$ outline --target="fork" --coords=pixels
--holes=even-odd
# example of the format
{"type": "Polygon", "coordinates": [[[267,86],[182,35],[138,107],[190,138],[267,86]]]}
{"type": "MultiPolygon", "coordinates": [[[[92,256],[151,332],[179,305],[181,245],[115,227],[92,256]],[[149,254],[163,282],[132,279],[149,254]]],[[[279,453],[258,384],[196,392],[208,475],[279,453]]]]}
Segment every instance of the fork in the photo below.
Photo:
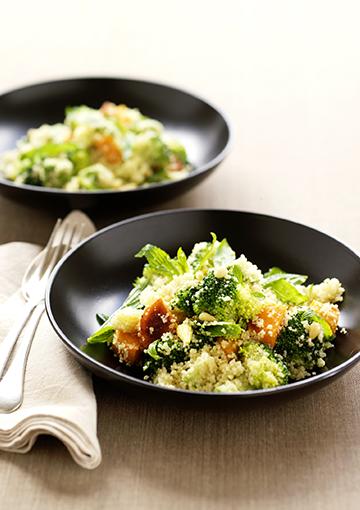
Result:
{"type": "Polygon", "coordinates": [[[47,282],[52,271],[57,263],[70,248],[79,243],[82,237],[83,224],[75,225],[65,221],[58,220],[52,232],[44,251],[43,259],[38,268],[24,284],[22,291],[27,302],[17,324],[11,329],[0,345],[0,412],[11,412],[17,409],[22,403],[25,371],[30,348],[40,319],[45,309],[44,299],[47,282]],[[15,354],[10,358],[16,345],[15,354]],[[21,341],[17,341],[21,334],[21,341]]]}

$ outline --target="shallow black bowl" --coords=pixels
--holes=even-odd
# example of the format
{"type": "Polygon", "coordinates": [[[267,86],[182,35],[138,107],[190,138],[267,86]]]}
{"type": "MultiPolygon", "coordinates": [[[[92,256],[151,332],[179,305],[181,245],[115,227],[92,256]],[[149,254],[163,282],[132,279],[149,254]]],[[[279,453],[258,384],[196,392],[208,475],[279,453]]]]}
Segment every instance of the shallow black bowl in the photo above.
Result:
{"type": "Polygon", "coordinates": [[[104,100],[139,108],[144,114],[161,121],[169,132],[185,145],[189,160],[194,167],[188,176],[181,180],[162,183],[127,191],[95,191],[69,192],[64,190],[26,185],[19,185],[0,177],[0,192],[23,201],[47,205],[74,208],[115,205],[120,208],[164,200],[180,194],[199,183],[223,160],[228,151],[230,139],[230,128],[222,113],[205,101],[189,93],[169,86],[145,81],[117,78],[79,78],[40,83],[9,92],[0,96],[0,153],[15,147],[17,140],[23,136],[28,129],[46,123],[50,124],[63,121],[66,106],[85,104],[94,107],[100,107],[104,100]]]}
{"type": "Polygon", "coordinates": [[[178,210],[142,216],[121,222],[100,231],[68,255],[56,268],[48,288],[46,300],[47,313],[53,326],[65,345],[81,363],[100,377],[168,395],[172,398],[179,395],[195,398],[228,400],[272,396],[304,389],[315,389],[341,375],[360,359],[360,259],[350,249],[327,235],[306,226],[270,216],[227,210],[178,210]],[[216,232],[219,238],[226,237],[236,252],[243,253],[263,270],[276,265],[292,272],[309,275],[309,282],[318,282],[329,276],[339,278],[346,290],[346,296],[341,308],[341,326],[349,330],[347,335],[340,335],[328,360],[329,371],[302,381],[273,389],[242,392],[233,394],[216,394],[165,389],[143,381],[121,368],[105,346],[94,346],[85,353],[80,348],[88,336],[98,327],[95,318],[96,312],[111,313],[121,304],[131,288],[131,283],[141,272],[143,261],[132,257],[145,243],[153,243],[174,254],[180,244],[187,253],[195,242],[209,239],[209,232],[216,232]]]}

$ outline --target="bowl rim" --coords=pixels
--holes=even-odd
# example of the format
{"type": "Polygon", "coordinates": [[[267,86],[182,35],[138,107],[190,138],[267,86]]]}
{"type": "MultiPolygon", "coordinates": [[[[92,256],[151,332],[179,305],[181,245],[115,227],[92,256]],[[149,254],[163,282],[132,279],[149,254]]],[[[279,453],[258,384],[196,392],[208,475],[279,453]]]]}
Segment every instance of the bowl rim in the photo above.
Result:
{"type": "Polygon", "coordinates": [[[269,395],[281,394],[310,386],[319,382],[329,380],[341,373],[346,371],[360,361],[360,351],[354,354],[347,360],[321,374],[273,388],[241,391],[229,393],[221,392],[217,393],[164,387],[118,371],[96,360],[84,352],[69,339],[57,323],[51,307],[51,293],[54,281],[61,268],[72,255],[84,245],[107,232],[127,224],[145,220],[152,217],[177,215],[185,212],[212,213],[234,213],[260,217],[266,220],[276,220],[305,228],[330,239],[341,245],[348,253],[360,263],[360,257],[357,252],[336,238],[324,232],[303,223],[272,215],[235,209],[213,208],[183,208],[179,209],[171,209],[138,215],[112,224],[97,231],[71,250],[58,262],[51,275],[46,288],[45,301],[46,313],[53,328],[68,349],[74,353],[76,357],[82,357],[97,371],[104,371],[116,377],[120,381],[130,384],[140,386],[147,390],[157,391],[168,394],[197,397],[203,397],[211,399],[221,398],[230,399],[237,398],[241,399],[263,397],[269,395]]]}
{"type": "Polygon", "coordinates": [[[76,76],[65,78],[34,82],[13,89],[7,90],[0,94],[0,100],[9,95],[41,86],[51,85],[56,83],[73,82],[84,80],[89,81],[101,80],[110,81],[112,80],[134,82],[166,88],[178,92],[182,93],[195,99],[206,105],[216,112],[224,122],[228,132],[228,137],[225,146],[216,156],[206,163],[200,166],[196,166],[185,176],[177,180],[167,181],[140,186],[136,188],[127,190],[85,190],[71,191],[60,188],[55,188],[25,184],[19,184],[4,178],[0,173],[0,184],[12,188],[37,192],[54,194],[75,197],[124,193],[130,195],[137,192],[152,189],[165,188],[173,185],[177,183],[195,178],[199,175],[204,174],[214,168],[226,158],[233,147],[234,131],[233,125],[229,118],[228,114],[222,109],[210,101],[186,89],[177,87],[166,83],[143,79],[121,76],[99,76],[93,75],[91,76],[76,76]]]}

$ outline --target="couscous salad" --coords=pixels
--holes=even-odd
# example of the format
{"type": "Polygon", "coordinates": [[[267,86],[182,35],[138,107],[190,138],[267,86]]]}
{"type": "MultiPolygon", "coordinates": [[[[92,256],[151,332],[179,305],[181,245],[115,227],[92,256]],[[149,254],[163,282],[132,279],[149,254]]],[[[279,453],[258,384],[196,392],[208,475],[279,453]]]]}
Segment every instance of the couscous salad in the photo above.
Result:
{"type": "Polygon", "coordinates": [[[99,110],[85,106],[67,108],[64,122],[51,125],[44,124],[38,128],[29,130],[24,138],[19,141],[16,149],[6,152],[0,159],[0,175],[16,183],[64,189],[68,191],[88,190],[93,191],[101,189],[128,190],[144,185],[170,180],[178,180],[187,175],[190,169],[185,148],[182,144],[168,136],[163,126],[159,121],[146,117],[137,109],[105,102],[99,110]]]}
{"type": "Polygon", "coordinates": [[[121,307],[110,316],[97,316],[101,327],[86,341],[91,344],[107,343],[121,363],[139,368],[145,380],[167,387],[210,392],[234,392],[275,387],[308,377],[326,369],[327,352],[332,348],[339,322],[340,313],[338,305],[343,299],[344,289],[337,278],[328,278],[318,284],[307,284],[308,276],[288,273],[277,267],[272,267],[264,274],[242,254],[238,258],[226,239],[219,241],[214,233],[211,241],[196,243],[188,257],[180,247],[173,259],[161,248],[148,244],[135,255],[146,259],[142,276],[138,277],[131,292],[121,307]]]}

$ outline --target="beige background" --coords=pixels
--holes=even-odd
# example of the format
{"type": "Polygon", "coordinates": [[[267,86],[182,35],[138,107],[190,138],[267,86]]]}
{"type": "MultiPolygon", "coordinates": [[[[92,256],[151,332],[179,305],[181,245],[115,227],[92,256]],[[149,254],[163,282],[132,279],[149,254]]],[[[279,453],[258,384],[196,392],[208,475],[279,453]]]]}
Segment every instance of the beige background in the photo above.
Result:
{"type": "MultiPolygon", "coordinates": [[[[359,134],[360,104],[360,7],[357,1],[196,1],[65,1],[59,2],[8,2],[2,8],[0,37],[1,91],[38,80],[77,75],[124,75],[163,81],[189,89],[220,105],[231,117],[236,132],[232,154],[214,175],[192,192],[160,207],[230,207],[279,215],[316,226],[360,250],[359,220],[360,162],[359,134]]],[[[41,439],[29,455],[0,454],[0,494],[3,508],[79,509],[108,508],[190,509],[236,508],[257,509],[358,509],[360,493],[360,369],[356,369],[329,387],[301,400],[252,409],[221,410],[170,408],[133,398],[97,381],[96,390],[99,406],[99,435],[104,457],[101,467],[89,473],[76,466],[60,444],[49,438],[41,439]]],[[[0,197],[0,241],[21,240],[44,242],[55,217],[55,212],[29,208],[0,197]]],[[[121,212],[92,215],[98,227],[121,218],[121,212]]]]}

